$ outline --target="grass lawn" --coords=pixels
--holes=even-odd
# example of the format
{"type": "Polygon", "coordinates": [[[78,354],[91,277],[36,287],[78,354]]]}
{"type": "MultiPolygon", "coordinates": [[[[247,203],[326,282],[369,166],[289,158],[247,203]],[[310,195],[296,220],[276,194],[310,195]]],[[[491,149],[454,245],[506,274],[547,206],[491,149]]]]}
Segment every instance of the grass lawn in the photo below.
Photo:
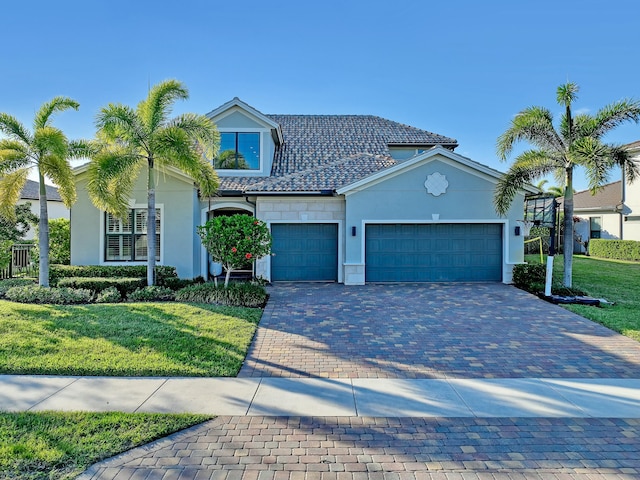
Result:
{"type": "MultiPolygon", "coordinates": [[[[615,306],[599,308],[581,305],[562,305],[566,308],[587,318],[602,324],[613,330],[640,342],[640,263],[598,259],[591,257],[575,256],[573,262],[573,286],[580,289],[597,298],[604,298],[611,302],[615,302],[615,306]]],[[[564,269],[562,256],[557,256],[554,261],[554,282],[561,283],[564,269]]],[[[539,263],[539,257],[534,257],[527,256],[527,261],[539,263]]]]}
{"type": "Polygon", "coordinates": [[[93,463],[207,420],[212,417],[200,415],[133,414],[113,413],[82,413],[43,412],[39,413],[0,413],[0,478],[19,480],[47,480],[70,479],[78,475],[93,463]]]}
{"type": "Polygon", "coordinates": [[[109,376],[235,376],[239,371],[262,313],[260,309],[229,307],[171,302],[66,306],[21,304],[0,300],[0,374],[102,375],[109,376]]]}

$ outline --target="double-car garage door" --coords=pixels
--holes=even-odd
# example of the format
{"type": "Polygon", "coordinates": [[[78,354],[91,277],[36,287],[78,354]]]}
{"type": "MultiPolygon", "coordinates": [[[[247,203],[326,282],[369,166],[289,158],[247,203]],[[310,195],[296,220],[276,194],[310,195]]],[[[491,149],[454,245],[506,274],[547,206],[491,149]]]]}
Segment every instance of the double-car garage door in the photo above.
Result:
{"type": "MultiPolygon", "coordinates": [[[[365,278],[367,282],[449,282],[472,281],[502,281],[503,224],[439,224],[367,224],[365,231],[365,278]]],[[[271,264],[272,281],[338,281],[338,226],[334,223],[313,224],[271,224],[273,242],[271,264]]]]}
{"type": "Polygon", "coordinates": [[[450,282],[473,281],[502,281],[502,224],[437,224],[372,224],[366,226],[365,257],[366,261],[365,276],[367,282],[450,282]]]}

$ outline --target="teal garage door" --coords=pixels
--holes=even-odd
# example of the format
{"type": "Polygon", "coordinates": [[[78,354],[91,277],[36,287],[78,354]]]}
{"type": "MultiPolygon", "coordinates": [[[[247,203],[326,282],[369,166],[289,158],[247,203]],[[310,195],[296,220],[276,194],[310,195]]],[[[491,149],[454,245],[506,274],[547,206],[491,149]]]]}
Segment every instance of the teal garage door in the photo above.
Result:
{"type": "Polygon", "coordinates": [[[271,275],[272,281],[337,281],[338,267],[338,224],[271,224],[272,242],[272,251],[275,255],[271,257],[271,275]]]}
{"type": "Polygon", "coordinates": [[[373,224],[366,226],[365,254],[366,258],[365,276],[367,282],[457,282],[502,281],[502,224],[373,224]]]}

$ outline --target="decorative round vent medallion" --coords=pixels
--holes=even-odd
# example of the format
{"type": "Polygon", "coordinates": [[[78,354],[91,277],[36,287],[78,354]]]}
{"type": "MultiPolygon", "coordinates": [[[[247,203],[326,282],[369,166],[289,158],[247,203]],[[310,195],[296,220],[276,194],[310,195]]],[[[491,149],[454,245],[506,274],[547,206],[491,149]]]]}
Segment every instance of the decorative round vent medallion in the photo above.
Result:
{"type": "Polygon", "coordinates": [[[439,172],[435,172],[434,174],[428,175],[424,185],[428,193],[436,197],[441,195],[445,193],[449,185],[445,175],[440,174],[439,172]]]}

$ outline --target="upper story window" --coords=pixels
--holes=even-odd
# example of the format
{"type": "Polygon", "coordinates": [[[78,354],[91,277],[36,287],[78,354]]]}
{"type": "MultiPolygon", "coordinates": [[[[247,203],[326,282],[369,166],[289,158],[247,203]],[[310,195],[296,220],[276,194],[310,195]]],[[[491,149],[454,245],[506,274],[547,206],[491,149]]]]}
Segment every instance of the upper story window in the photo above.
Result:
{"type": "Polygon", "coordinates": [[[220,152],[214,160],[214,168],[219,169],[244,170],[260,170],[260,132],[221,132],[220,152]]]}

